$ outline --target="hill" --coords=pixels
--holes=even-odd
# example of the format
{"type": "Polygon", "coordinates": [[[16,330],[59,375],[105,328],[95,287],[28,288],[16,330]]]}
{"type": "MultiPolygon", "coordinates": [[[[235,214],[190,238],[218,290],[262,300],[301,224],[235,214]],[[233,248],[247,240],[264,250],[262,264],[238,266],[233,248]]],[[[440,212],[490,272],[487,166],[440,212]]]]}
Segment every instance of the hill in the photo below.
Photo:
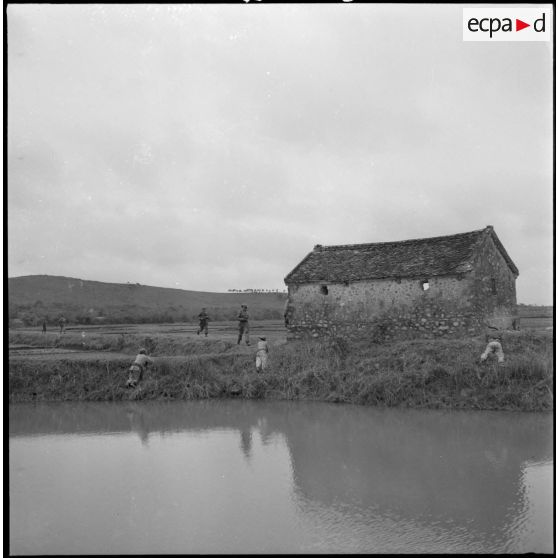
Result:
{"type": "Polygon", "coordinates": [[[65,277],[42,275],[8,278],[9,321],[20,320],[27,325],[37,325],[46,316],[48,323],[54,323],[62,313],[70,322],[85,323],[101,322],[108,323],[154,323],[196,320],[201,308],[205,306],[212,320],[235,319],[240,305],[247,303],[252,319],[282,319],[286,293],[214,293],[130,284],[108,283],[65,277]]]}

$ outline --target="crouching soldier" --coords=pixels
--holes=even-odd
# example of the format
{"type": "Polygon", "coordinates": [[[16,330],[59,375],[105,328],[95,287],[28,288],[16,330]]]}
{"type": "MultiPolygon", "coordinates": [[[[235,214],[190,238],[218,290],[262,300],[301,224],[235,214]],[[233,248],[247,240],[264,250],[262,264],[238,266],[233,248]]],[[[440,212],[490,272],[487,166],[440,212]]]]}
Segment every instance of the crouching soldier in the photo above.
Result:
{"type": "Polygon", "coordinates": [[[490,328],[485,336],[485,340],[487,343],[485,350],[480,357],[481,363],[484,363],[491,354],[494,354],[497,358],[499,366],[504,364],[504,354],[502,346],[502,336],[500,332],[495,328],[490,328]]]}
{"type": "Polygon", "coordinates": [[[266,337],[259,337],[259,340],[257,344],[256,361],[256,371],[258,372],[266,370],[268,363],[268,355],[269,349],[267,344],[266,337]]]}
{"type": "Polygon", "coordinates": [[[139,352],[129,370],[129,376],[125,386],[130,387],[136,387],[140,382],[142,380],[145,369],[151,364],[153,364],[153,360],[147,354],[146,349],[142,348],[139,352]],[[134,378],[135,374],[138,377],[134,378]]]}

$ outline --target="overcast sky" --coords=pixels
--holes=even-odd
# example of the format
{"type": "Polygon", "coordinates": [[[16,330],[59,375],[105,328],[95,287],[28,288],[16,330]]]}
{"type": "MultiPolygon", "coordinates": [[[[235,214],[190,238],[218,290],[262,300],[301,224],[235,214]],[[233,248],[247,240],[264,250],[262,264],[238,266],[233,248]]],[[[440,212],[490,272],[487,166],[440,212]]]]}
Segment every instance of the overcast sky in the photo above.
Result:
{"type": "Polygon", "coordinates": [[[316,245],[394,241],[467,232],[491,224],[519,269],[518,302],[551,305],[553,288],[552,47],[550,42],[462,42],[462,8],[468,5],[410,4],[250,4],[227,5],[8,5],[8,276],[47,274],[92,280],[222,292],[232,288],[284,289],[283,277],[316,245]]]}

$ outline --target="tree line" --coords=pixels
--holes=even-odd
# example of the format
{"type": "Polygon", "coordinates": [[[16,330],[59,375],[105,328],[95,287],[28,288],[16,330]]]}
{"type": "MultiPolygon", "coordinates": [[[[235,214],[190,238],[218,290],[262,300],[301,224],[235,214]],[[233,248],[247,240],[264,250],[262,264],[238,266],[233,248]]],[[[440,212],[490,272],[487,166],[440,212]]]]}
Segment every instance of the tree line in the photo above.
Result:
{"type": "Polygon", "coordinates": [[[255,294],[262,293],[287,293],[287,290],[283,289],[284,290],[276,289],[255,289],[249,288],[247,289],[227,289],[227,292],[236,293],[251,293],[255,294]]]}

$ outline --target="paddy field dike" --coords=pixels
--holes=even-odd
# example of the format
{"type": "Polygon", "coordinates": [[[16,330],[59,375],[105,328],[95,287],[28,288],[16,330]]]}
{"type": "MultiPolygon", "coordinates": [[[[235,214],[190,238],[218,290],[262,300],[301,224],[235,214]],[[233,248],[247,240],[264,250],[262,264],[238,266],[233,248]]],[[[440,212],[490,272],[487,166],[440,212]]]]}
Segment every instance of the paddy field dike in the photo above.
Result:
{"type": "Polygon", "coordinates": [[[426,340],[375,344],[365,343],[349,346],[341,338],[319,342],[286,342],[280,323],[261,323],[254,328],[251,345],[237,345],[234,323],[213,325],[208,337],[196,335],[194,324],[163,326],[114,326],[109,329],[69,329],[63,336],[51,331],[43,336],[39,330],[10,331],[9,384],[9,402],[58,401],[182,400],[216,398],[311,400],[367,405],[427,408],[547,411],[554,409],[554,345],[552,333],[547,331],[523,331],[506,333],[503,341],[506,358],[505,366],[499,366],[494,359],[482,365],[478,359],[485,346],[483,338],[426,340]],[[156,363],[147,372],[138,389],[126,388],[128,369],[140,346],[146,348],[156,363]],[[255,340],[263,333],[268,337],[270,365],[266,372],[255,371],[255,340]]]}

